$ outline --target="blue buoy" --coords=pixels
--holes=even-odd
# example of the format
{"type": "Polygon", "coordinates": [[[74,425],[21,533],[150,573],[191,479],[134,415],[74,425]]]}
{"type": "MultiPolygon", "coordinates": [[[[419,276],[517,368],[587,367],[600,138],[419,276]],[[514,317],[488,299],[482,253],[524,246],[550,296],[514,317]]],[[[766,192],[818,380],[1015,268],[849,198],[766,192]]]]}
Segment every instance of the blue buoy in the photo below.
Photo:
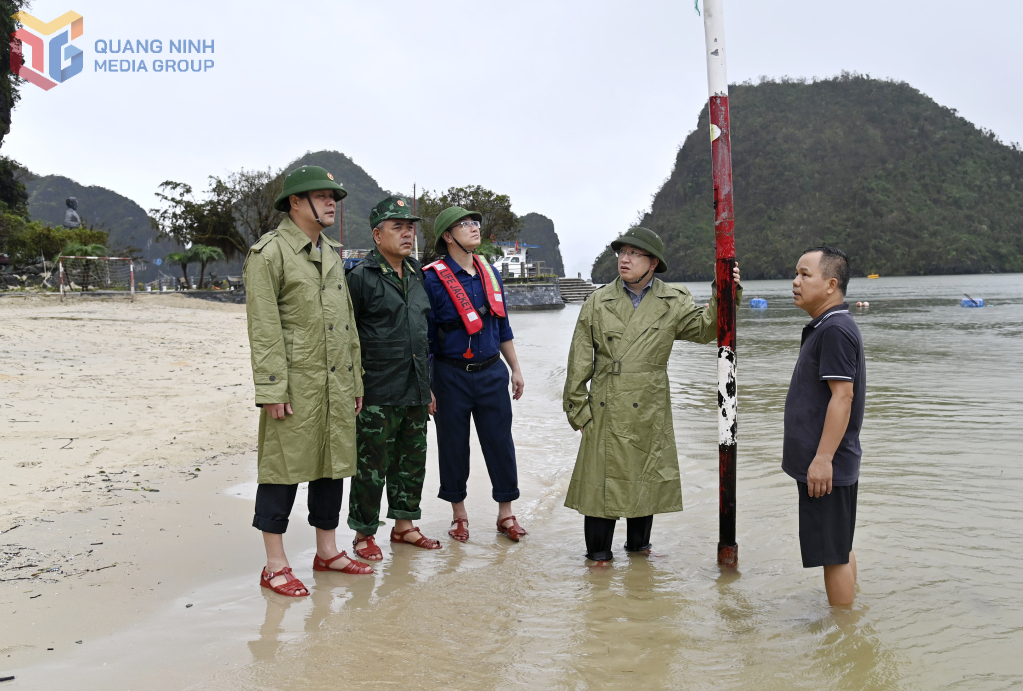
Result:
{"type": "Polygon", "coordinates": [[[750,307],[753,309],[767,309],[768,305],[767,300],[762,298],[752,298],[750,301],[750,307]]]}
{"type": "Polygon", "coordinates": [[[971,299],[963,298],[961,304],[965,308],[969,308],[984,307],[984,299],[971,299]]]}

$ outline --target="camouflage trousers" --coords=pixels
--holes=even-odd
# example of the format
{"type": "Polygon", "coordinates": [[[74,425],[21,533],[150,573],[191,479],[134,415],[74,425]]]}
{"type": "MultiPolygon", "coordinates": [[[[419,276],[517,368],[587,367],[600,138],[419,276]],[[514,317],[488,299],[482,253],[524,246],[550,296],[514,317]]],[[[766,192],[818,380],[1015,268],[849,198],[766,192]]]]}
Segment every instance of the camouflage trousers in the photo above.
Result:
{"type": "Polygon", "coordinates": [[[377,532],[382,494],[386,483],[388,504],[387,519],[414,520],[421,518],[420,503],[426,468],[427,425],[428,417],[427,406],[373,406],[365,406],[357,418],[357,470],[351,482],[348,526],[364,535],[373,535],[377,532]]]}

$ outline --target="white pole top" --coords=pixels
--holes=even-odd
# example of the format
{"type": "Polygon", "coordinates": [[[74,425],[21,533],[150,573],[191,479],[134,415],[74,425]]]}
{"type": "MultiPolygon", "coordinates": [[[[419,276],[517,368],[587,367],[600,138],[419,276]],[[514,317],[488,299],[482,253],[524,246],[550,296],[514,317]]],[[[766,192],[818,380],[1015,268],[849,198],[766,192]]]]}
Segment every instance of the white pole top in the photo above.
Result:
{"type": "Polygon", "coordinates": [[[726,55],[723,10],[723,0],[704,0],[703,6],[706,42],[709,93],[710,97],[720,96],[727,97],[728,93],[728,85],[726,67],[726,55]]]}

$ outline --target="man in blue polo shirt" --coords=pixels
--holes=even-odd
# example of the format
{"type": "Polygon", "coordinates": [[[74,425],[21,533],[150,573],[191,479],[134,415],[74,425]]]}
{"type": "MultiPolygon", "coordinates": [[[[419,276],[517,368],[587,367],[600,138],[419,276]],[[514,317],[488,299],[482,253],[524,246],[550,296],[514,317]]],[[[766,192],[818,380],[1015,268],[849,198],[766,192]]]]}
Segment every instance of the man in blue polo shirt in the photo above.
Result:
{"type": "Polygon", "coordinates": [[[798,261],[793,286],[794,303],[813,318],[803,330],[801,347],[786,399],[784,419],[783,470],[797,481],[799,496],[799,532],[802,561],[805,568],[823,566],[826,593],[832,606],[850,606],[854,601],[857,570],[853,543],[861,452],[859,436],[864,414],[866,384],[864,351],[861,334],[844,301],[849,279],[849,266],[845,252],[829,247],[819,247],[806,251],[798,261]]]}
{"type": "Polygon", "coordinates": [[[469,421],[472,416],[493,487],[492,498],[498,503],[497,530],[514,541],[527,534],[514,517],[511,502],[519,497],[515,451],[511,433],[512,410],[508,390],[509,368],[514,400],[521,397],[524,385],[503,300],[503,284],[493,267],[472,252],[481,242],[480,224],[483,215],[456,206],[443,210],[435,220],[436,252],[445,258],[426,267],[424,285],[431,304],[428,327],[432,365],[432,392],[436,398],[429,408],[436,424],[440,477],[439,497],[452,503],[453,519],[449,536],[464,543],[469,538],[468,521],[465,505],[469,472],[469,421]],[[503,355],[508,367],[500,360],[503,355]]]}

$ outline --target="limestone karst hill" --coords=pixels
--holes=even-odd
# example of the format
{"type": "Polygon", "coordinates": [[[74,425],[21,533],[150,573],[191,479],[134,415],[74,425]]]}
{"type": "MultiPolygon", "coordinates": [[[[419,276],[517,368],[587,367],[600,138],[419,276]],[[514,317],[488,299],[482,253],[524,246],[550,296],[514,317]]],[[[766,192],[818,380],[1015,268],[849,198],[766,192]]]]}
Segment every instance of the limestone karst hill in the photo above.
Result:
{"type": "MultiPolygon", "coordinates": [[[[1009,146],[907,84],[847,74],[814,83],[786,80],[733,86],[730,91],[737,257],[746,278],[788,278],[802,249],[825,242],[848,251],[854,274],[903,275],[1023,271],[1023,153],[1017,145],[1009,146]]],[[[640,223],[660,233],[666,245],[669,280],[710,280],[714,256],[712,183],[707,107],[676,156],[675,167],[640,223]]],[[[613,253],[607,247],[593,264],[593,280],[606,282],[616,275],[613,253]]]]}

